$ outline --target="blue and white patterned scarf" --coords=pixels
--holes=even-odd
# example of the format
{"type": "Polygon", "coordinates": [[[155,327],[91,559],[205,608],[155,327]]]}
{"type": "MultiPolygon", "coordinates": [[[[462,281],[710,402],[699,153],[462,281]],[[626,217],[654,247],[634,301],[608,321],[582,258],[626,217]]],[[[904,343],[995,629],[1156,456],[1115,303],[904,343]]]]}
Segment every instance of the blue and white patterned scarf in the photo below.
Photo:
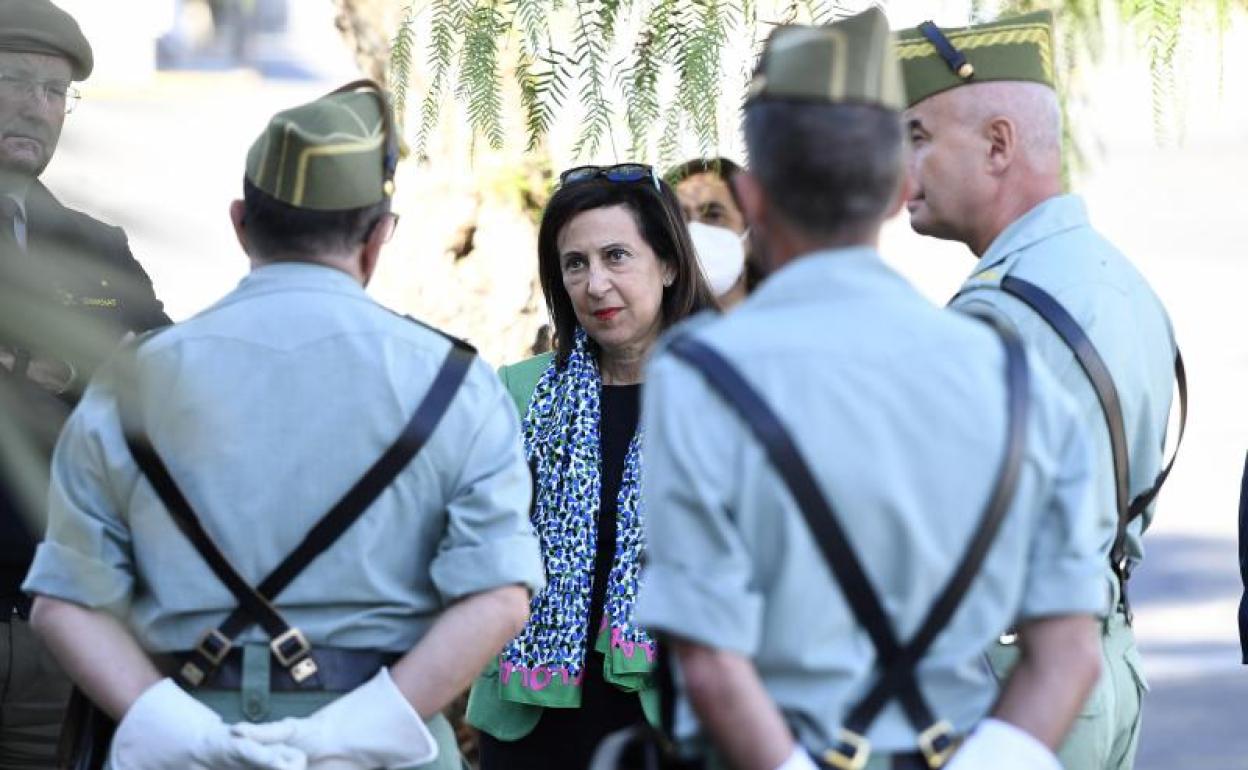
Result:
{"type": "Polygon", "coordinates": [[[536,386],[523,426],[525,453],[535,473],[535,497],[532,520],[540,539],[548,585],[532,599],[529,623],[501,654],[500,674],[504,698],[547,705],[577,705],[584,670],[587,632],[607,639],[605,674],[619,684],[653,664],[654,642],[631,622],[644,541],[640,480],[640,427],[629,444],[618,501],[616,550],[607,588],[602,629],[588,629],[595,556],[601,483],[600,422],[601,377],[585,331],[578,328],[572,353],[562,370],[553,361],[536,386]],[[612,676],[612,659],[617,662],[612,676]]]}

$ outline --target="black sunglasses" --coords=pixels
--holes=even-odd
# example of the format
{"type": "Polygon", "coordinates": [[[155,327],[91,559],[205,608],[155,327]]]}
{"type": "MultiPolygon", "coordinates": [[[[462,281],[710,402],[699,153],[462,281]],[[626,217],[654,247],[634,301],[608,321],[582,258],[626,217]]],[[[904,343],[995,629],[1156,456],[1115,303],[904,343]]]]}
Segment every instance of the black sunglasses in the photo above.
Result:
{"type": "Polygon", "coordinates": [[[560,174],[559,183],[561,187],[599,178],[603,178],[616,183],[633,183],[649,179],[653,182],[656,191],[661,191],[660,180],[653,168],[645,164],[633,163],[626,163],[609,166],[585,165],[566,170],[560,174]]]}

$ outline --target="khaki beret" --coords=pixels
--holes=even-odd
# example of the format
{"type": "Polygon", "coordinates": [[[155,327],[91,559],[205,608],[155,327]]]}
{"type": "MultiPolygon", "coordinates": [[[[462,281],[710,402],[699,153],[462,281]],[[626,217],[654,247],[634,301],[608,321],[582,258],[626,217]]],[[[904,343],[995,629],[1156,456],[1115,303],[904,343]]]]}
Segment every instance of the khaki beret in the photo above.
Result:
{"type": "Polygon", "coordinates": [[[89,43],[76,22],[70,15],[48,0],[0,0],[0,50],[57,55],[66,58],[72,66],[72,78],[79,81],[87,79],[93,68],[93,54],[89,43]]]}
{"type": "Polygon", "coordinates": [[[1051,12],[1043,11],[1027,15],[1005,18],[989,23],[942,31],[930,22],[898,33],[897,54],[900,60],[909,104],[913,105],[935,94],[967,84],[997,81],[1019,81],[1036,82],[1053,87],[1055,82],[1054,67],[1053,17],[1051,12]]]}
{"type": "Polygon", "coordinates": [[[362,208],[379,203],[393,194],[393,179],[399,153],[399,143],[394,131],[389,101],[378,85],[370,81],[357,81],[312,102],[283,111],[274,116],[250,149],[246,163],[246,177],[257,188],[272,197],[294,207],[315,210],[345,210],[362,208]]]}
{"type": "Polygon", "coordinates": [[[749,89],[747,100],[774,99],[829,103],[867,103],[901,111],[905,106],[900,74],[886,17],[878,8],[873,7],[863,12],[828,25],[814,26],[789,25],[776,28],[769,36],[749,89]]]}

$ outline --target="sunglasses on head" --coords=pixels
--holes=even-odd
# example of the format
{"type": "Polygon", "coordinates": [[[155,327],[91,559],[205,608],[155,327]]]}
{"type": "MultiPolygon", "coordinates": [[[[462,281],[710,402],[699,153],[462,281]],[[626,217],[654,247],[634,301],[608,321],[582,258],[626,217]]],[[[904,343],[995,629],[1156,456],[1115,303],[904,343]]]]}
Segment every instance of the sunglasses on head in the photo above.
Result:
{"type": "Polygon", "coordinates": [[[608,166],[585,165],[566,170],[560,174],[559,183],[561,187],[599,178],[603,178],[615,183],[631,183],[643,181],[649,178],[653,183],[656,190],[661,191],[659,178],[652,167],[644,164],[636,163],[625,163],[608,166]]]}

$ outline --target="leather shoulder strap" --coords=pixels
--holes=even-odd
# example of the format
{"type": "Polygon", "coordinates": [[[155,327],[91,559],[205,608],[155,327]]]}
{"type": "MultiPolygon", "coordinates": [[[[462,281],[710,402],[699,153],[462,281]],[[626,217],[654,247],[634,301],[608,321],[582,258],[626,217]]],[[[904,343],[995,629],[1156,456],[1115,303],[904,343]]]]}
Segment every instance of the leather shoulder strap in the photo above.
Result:
{"type": "Polygon", "coordinates": [[[1021,343],[1011,330],[997,327],[1006,349],[1009,402],[1007,452],[995,487],[970,545],[913,639],[903,647],[898,642],[889,619],[833,509],[783,424],[763,399],[725,358],[709,346],[686,336],[671,342],[670,352],[700,372],[711,388],[735,410],[764,448],[771,463],[790,492],[855,617],[871,639],[876,651],[881,675],[871,693],[852,710],[845,723],[847,729],[861,737],[890,698],[898,697],[914,729],[924,734],[936,723],[919,690],[914,675],[917,664],[949,621],[977,575],[1013,499],[1025,447],[1029,395],[1026,362],[1021,343]]]}
{"type": "Polygon", "coordinates": [[[470,346],[453,343],[430,388],[395,442],[321,519],[287,557],[254,589],[239,575],[208,534],[151,443],[129,398],[124,398],[121,410],[127,444],[139,467],[165,505],[176,524],[240,604],[207,639],[216,639],[213,649],[205,649],[202,642],[189,661],[201,672],[210,671],[223,656],[236,637],[251,624],[258,622],[275,641],[287,637],[292,631],[270,602],[355,523],[422,448],[443,417],[467,375],[476,353],[470,346]]]}
{"type": "Polygon", "coordinates": [[[1119,396],[1110,371],[1093,343],[1070,313],[1050,294],[1035,284],[1007,274],[999,288],[1024,303],[1045,321],[1069,348],[1090,382],[1101,406],[1110,439],[1115,481],[1115,495],[1118,514],[1118,527],[1110,556],[1113,567],[1123,580],[1127,578],[1128,568],[1125,556],[1126,533],[1128,525],[1143,513],[1156,497],[1169,474],[1181,445],[1187,418],[1187,390],[1185,370],[1181,354],[1176,351],[1175,374],[1180,402],[1180,425],[1174,453],[1150,487],[1133,500],[1129,496],[1129,459],[1124,417],[1119,396]]]}

